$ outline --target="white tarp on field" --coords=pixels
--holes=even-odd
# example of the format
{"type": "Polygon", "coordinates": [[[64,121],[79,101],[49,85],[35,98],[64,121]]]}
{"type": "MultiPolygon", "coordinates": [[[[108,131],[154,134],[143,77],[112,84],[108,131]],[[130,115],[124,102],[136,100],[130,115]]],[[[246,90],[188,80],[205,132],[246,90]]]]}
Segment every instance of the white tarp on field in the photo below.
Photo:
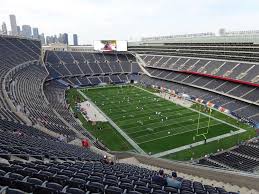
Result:
{"type": "Polygon", "coordinates": [[[92,105],[89,101],[85,101],[81,103],[79,103],[80,110],[83,114],[87,120],[95,122],[101,121],[99,122],[107,122],[107,119],[92,105]]]}

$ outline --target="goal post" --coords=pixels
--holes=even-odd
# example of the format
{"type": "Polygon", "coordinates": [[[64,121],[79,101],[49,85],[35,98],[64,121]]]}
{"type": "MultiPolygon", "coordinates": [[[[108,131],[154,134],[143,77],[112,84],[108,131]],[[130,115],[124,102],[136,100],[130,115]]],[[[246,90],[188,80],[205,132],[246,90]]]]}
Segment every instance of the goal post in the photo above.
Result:
{"type": "Polygon", "coordinates": [[[202,109],[203,105],[199,103],[198,104],[198,113],[199,111],[198,118],[196,132],[196,136],[203,136],[204,138],[205,139],[206,139],[206,135],[210,132],[209,131],[211,120],[211,115],[212,111],[211,107],[207,107],[209,108],[208,112],[209,110],[208,122],[206,127],[204,127],[200,128],[200,122],[202,109]]]}

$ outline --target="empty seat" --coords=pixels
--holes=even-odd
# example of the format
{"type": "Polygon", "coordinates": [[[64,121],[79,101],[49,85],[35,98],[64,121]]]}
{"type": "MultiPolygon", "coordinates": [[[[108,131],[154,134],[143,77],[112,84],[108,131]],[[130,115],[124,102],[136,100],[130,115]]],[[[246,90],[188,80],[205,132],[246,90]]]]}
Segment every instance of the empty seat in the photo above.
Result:
{"type": "Polygon", "coordinates": [[[154,194],[167,194],[169,193],[163,190],[155,190],[151,193],[154,194]]]}
{"type": "Polygon", "coordinates": [[[149,184],[148,187],[151,188],[159,190],[161,190],[163,186],[155,184],[149,184]]]}
{"type": "Polygon", "coordinates": [[[139,186],[135,188],[135,190],[140,192],[143,193],[150,193],[151,191],[151,189],[147,187],[143,186],[139,186]]]}
{"type": "Polygon", "coordinates": [[[10,178],[17,180],[23,180],[24,178],[25,177],[21,175],[16,173],[10,173],[9,175],[9,179],[10,178]]]}
{"type": "Polygon", "coordinates": [[[34,186],[33,184],[27,182],[19,181],[14,181],[12,185],[13,187],[29,193],[33,192],[35,187],[34,186]]]}
{"type": "Polygon", "coordinates": [[[7,188],[5,192],[5,194],[27,194],[25,192],[18,189],[11,188],[7,188]]]}
{"type": "Polygon", "coordinates": [[[90,183],[86,185],[87,190],[89,190],[91,192],[103,192],[104,190],[104,185],[100,183],[96,182],[90,182],[90,183]]]}
{"type": "Polygon", "coordinates": [[[4,176],[6,173],[4,170],[0,170],[0,176],[4,176]]]}
{"type": "Polygon", "coordinates": [[[85,187],[86,181],[82,179],[78,178],[72,178],[72,179],[66,182],[68,186],[69,185],[71,187],[76,187],[82,189],[86,188],[85,187]]]}
{"type": "Polygon", "coordinates": [[[86,179],[93,182],[102,182],[103,179],[101,177],[95,176],[90,176],[86,179]]]}
{"type": "Polygon", "coordinates": [[[134,181],[134,185],[141,186],[146,186],[147,184],[147,183],[140,181],[134,181]]]}
{"type": "Polygon", "coordinates": [[[103,182],[103,184],[113,186],[117,186],[118,184],[117,180],[109,179],[105,179],[103,182]]]}
{"type": "Polygon", "coordinates": [[[119,194],[123,193],[123,189],[120,188],[115,186],[109,186],[105,191],[106,194],[119,194]]]}
{"type": "Polygon", "coordinates": [[[66,191],[67,194],[85,194],[86,192],[85,191],[78,188],[74,188],[70,187],[72,188],[67,188],[66,191]]]}
{"type": "Polygon", "coordinates": [[[57,175],[49,178],[50,181],[58,183],[62,185],[65,185],[67,180],[69,180],[69,177],[65,175],[57,175]]]}
{"type": "Polygon", "coordinates": [[[127,192],[127,194],[143,194],[141,192],[135,191],[131,191],[127,192]]]}
{"type": "Polygon", "coordinates": [[[121,183],[120,186],[120,188],[125,189],[127,189],[127,191],[131,191],[134,190],[134,185],[130,183],[121,183]]]}
{"type": "Polygon", "coordinates": [[[43,181],[39,179],[35,178],[33,178],[29,177],[28,179],[27,177],[27,182],[32,184],[35,185],[39,186],[43,184],[43,181]]]}
{"type": "Polygon", "coordinates": [[[49,188],[53,189],[57,191],[61,191],[63,189],[62,185],[61,185],[57,183],[51,182],[47,182],[46,185],[47,188],[49,188]]]}
{"type": "Polygon", "coordinates": [[[164,190],[168,192],[174,193],[178,193],[178,189],[171,187],[165,187],[164,190]]]}
{"type": "Polygon", "coordinates": [[[119,180],[123,183],[131,183],[134,182],[130,179],[126,178],[122,178],[119,180]]]}

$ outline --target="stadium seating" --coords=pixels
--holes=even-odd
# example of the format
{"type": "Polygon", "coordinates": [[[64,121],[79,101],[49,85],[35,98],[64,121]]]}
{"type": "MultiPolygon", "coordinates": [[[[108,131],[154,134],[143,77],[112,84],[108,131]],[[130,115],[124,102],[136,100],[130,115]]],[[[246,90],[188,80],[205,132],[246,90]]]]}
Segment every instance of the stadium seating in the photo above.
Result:
{"type": "Polygon", "coordinates": [[[72,114],[73,113],[70,113],[68,105],[67,106],[66,101],[65,92],[67,88],[63,85],[56,81],[51,81],[44,84],[44,92],[50,104],[60,115],[64,119],[77,130],[92,140],[94,140],[94,139],[90,134],[86,132],[84,128],[77,122],[72,114]]]}
{"type": "Polygon", "coordinates": [[[25,113],[35,125],[39,123],[44,126],[48,129],[53,131],[57,133],[61,133],[70,136],[75,136],[75,133],[68,128],[63,122],[53,111],[48,105],[42,93],[41,89],[41,85],[44,81],[44,80],[47,75],[45,68],[41,64],[30,63],[23,68],[20,68],[18,72],[12,74],[12,78],[11,79],[16,81],[11,82],[9,87],[10,91],[8,91],[9,97],[13,100],[15,105],[19,105],[24,107],[25,113]]]}
{"type": "Polygon", "coordinates": [[[133,46],[129,46],[128,51],[135,52],[140,54],[161,55],[180,56],[185,57],[205,58],[229,60],[243,61],[254,62],[258,62],[258,53],[259,49],[257,44],[251,43],[165,43],[155,44],[150,41],[147,45],[143,44],[133,46]]]}
{"type": "MultiPolygon", "coordinates": [[[[40,62],[41,48],[40,42],[35,40],[16,38],[5,36],[0,36],[0,42],[1,56],[0,65],[1,69],[0,73],[1,79],[1,96],[0,110],[1,126],[6,130],[13,130],[11,131],[28,129],[27,122],[15,113],[13,108],[10,107],[10,102],[15,106],[16,111],[23,112],[23,117],[27,117],[32,123],[32,125],[36,125],[43,126],[49,130],[69,136],[68,137],[68,141],[73,140],[77,136],[73,130],[68,126],[52,108],[49,104],[43,93],[42,85],[48,74],[44,65],[40,62]],[[5,99],[2,88],[3,85],[9,99],[5,99]]],[[[40,131],[37,133],[45,133],[31,127],[31,131],[40,131]]]]}
{"type": "Polygon", "coordinates": [[[42,153],[46,152],[49,160],[44,162],[40,160],[34,161],[27,160],[24,161],[8,159],[9,164],[0,164],[0,184],[6,192],[27,193],[87,193],[105,193],[109,194],[120,193],[143,193],[172,194],[176,193],[187,194],[201,194],[205,193],[230,194],[230,192],[226,192],[224,188],[215,187],[196,181],[192,181],[181,177],[177,177],[178,180],[182,181],[182,185],[180,189],[166,186],[162,186],[152,183],[151,179],[157,172],[144,168],[122,163],[117,163],[113,165],[104,164],[97,155],[88,150],[74,146],[48,140],[48,144],[45,144],[45,140],[35,139],[33,142],[31,138],[27,141],[26,137],[19,137],[20,143],[27,142],[26,145],[21,144],[18,150],[11,149],[8,142],[13,141],[14,135],[7,133],[1,143],[8,145],[4,148],[11,150],[9,154],[16,154],[16,152],[30,153],[32,157],[36,157],[35,153],[39,153],[38,156],[42,153]],[[54,147],[63,146],[66,151],[62,153],[54,147]],[[38,145],[33,148],[26,146],[31,144],[38,145]],[[52,159],[59,158],[59,161],[52,159]]]}
{"type": "Polygon", "coordinates": [[[6,120],[12,121],[16,123],[24,123],[15,113],[9,110],[2,108],[0,108],[0,115],[1,119],[6,120]]]}
{"type": "Polygon", "coordinates": [[[2,81],[7,72],[11,69],[22,63],[29,61],[39,60],[41,54],[40,52],[41,46],[39,41],[32,42],[31,40],[1,36],[0,37],[0,89],[1,93],[0,98],[0,107],[4,107],[7,108],[6,105],[2,92],[3,91],[2,86],[2,81]]]}
{"type": "Polygon", "coordinates": [[[133,56],[129,54],[114,54],[92,53],[69,52],[59,51],[47,51],[45,56],[45,60],[46,66],[50,74],[47,80],[59,78],[66,78],[66,81],[71,84],[82,86],[91,85],[96,85],[104,82],[108,83],[121,83],[129,81],[127,75],[134,74],[139,74],[141,71],[133,56]],[[83,77],[87,75],[87,78],[83,77]],[[110,80],[107,82],[107,78],[110,80]]]}
{"type": "Polygon", "coordinates": [[[148,67],[152,67],[161,69],[179,71],[184,71],[192,73],[193,72],[203,74],[205,74],[233,79],[246,81],[248,82],[259,83],[258,80],[257,74],[253,72],[258,72],[258,65],[250,63],[229,62],[229,61],[210,59],[191,58],[183,57],[177,57],[173,56],[171,57],[167,56],[141,55],[141,57],[148,67]]]}
{"type": "Polygon", "coordinates": [[[0,131],[1,138],[0,142],[1,146],[1,157],[8,158],[14,155],[22,158],[29,161],[29,157],[35,157],[41,159],[45,157],[52,158],[52,157],[57,158],[64,158],[76,160],[88,159],[92,159],[98,160],[102,157],[88,150],[72,145],[57,141],[57,140],[45,134],[39,133],[34,130],[31,132],[30,130],[34,128],[24,128],[26,129],[20,130],[21,134],[15,133],[16,132],[11,132],[7,129],[6,131],[0,131]]]}
{"type": "Polygon", "coordinates": [[[255,86],[251,86],[233,82],[207,77],[202,76],[176,72],[173,72],[165,70],[156,69],[150,68],[146,68],[150,73],[153,76],[162,79],[179,82],[185,84],[201,88],[210,90],[214,90],[215,92],[219,92],[224,94],[224,95],[237,97],[242,99],[249,100],[252,102],[256,102],[259,100],[258,93],[259,89],[255,86]]]}
{"type": "MultiPolygon", "coordinates": [[[[252,84],[258,84],[258,73],[259,67],[256,63],[238,62],[228,61],[223,59],[221,60],[216,57],[206,57],[206,59],[202,59],[202,57],[191,58],[181,54],[177,55],[171,54],[164,55],[148,54],[148,55],[138,51],[142,46],[140,46],[135,48],[139,55],[145,63],[145,68],[153,78],[158,78],[154,80],[166,80],[163,84],[159,84],[164,88],[167,82],[167,88],[173,89],[179,94],[178,88],[173,86],[167,81],[172,81],[175,86],[179,84],[182,86],[180,92],[187,94],[195,98],[200,98],[208,102],[208,101],[234,112],[232,113],[240,118],[245,118],[253,123],[258,122],[258,115],[259,111],[258,104],[258,86],[252,84]],[[237,81],[240,80],[248,83],[251,82],[251,85],[247,85],[242,82],[237,81]],[[197,88],[207,90],[206,93],[201,91],[197,88]],[[249,105],[248,103],[252,103],[254,105],[249,105]],[[244,105],[240,107],[241,103],[244,105]]],[[[191,44],[190,50],[196,51],[196,49],[203,47],[209,50],[220,49],[222,45],[204,44],[206,45],[191,44]],[[216,48],[210,48],[205,46],[211,46],[216,48]]],[[[143,46],[147,50],[159,50],[168,49],[167,46],[162,46],[158,47],[154,46],[147,47],[143,46]]],[[[187,44],[179,45],[177,44],[170,47],[174,47],[187,48],[187,44]]],[[[249,45],[252,47],[255,45],[249,45]]],[[[242,50],[244,48],[238,48],[242,50]]]]}
{"type": "MultiPolygon", "coordinates": [[[[251,121],[251,123],[259,122],[258,121],[258,115],[259,109],[257,105],[252,105],[246,102],[241,101],[230,97],[218,94],[211,91],[207,91],[202,89],[203,88],[195,88],[189,85],[182,84],[180,81],[179,83],[168,81],[163,80],[165,79],[161,79],[155,78],[158,76],[150,77],[146,75],[143,75],[140,80],[142,84],[151,86],[154,85],[161,87],[166,87],[170,89],[172,89],[178,94],[187,94],[194,100],[197,98],[203,99],[205,103],[210,102],[216,104],[217,108],[221,106],[233,112],[233,114],[234,114],[240,118],[244,117],[251,121]]],[[[213,86],[208,84],[208,88],[209,87],[213,88],[213,86]]],[[[161,72],[155,72],[159,74],[161,72]]],[[[215,82],[214,80],[211,81],[215,82]]],[[[215,83],[210,83],[213,84],[215,83]]]]}
{"type": "MultiPolygon", "coordinates": [[[[156,185],[151,181],[151,177],[158,172],[136,166],[120,163],[109,165],[103,163],[102,156],[90,150],[58,140],[57,138],[38,129],[35,125],[43,127],[50,131],[69,136],[69,141],[77,137],[78,132],[91,140],[95,140],[77,121],[70,112],[66,101],[65,92],[69,87],[90,86],[106,83],[123,83],[131,81],[135,75],[144,74],[135,57],[128,53],[116,53],[110,54],[98,53],[47,51],[44,57],[44,62],[41,61],[41,46],[39,41],[28,39],[0,36],[0,138],[0,193],[20,194],[27,193],[43,194],[48,193],[120,193],[189,194],[236,194],[232,192],[228,192],[223,188],[215,187],[193,180],[189,180],[179,177],[177,179],[183,181],[180,189],[156,185]],[[17,110],[20,106],[26,119],[24,119],[11,107],[11,102],[17,110]],[[32,122],[32,126],[27,125],[26,118],[32,122]]],[[[165,82],[162,78],[179,80],[168,88],[174,88],[177,93],[187,93],[194,97],[202,97],[208,101],[214,102],[219,105],[226,105],[236,114],[258,121],[258,110],[256,105],[250,105],[246,102],[186,84],[197,82],[197,86],[204,87],[209,78],[199,78],[195,75],[185,77],[172,71],[170,64],[177,61],[178,68],[175,64],[176,69],[188,70],[190,65],[194,69],[200,69],[204,63],[222,63],[206,59],[200,60],[174,57],[154,56],[148,56],[142,59],[150,58],[150,65],[146,70],[155,76],[151,77],[143,75],[140,81],[144,84],[163,86],[165,82]],[[169,68],[171,73],[167,74],[168,69],[161,66],[169,68]]],[[[223,153],[200,160],[205,164],[217,167],[232,168],[251,172],[258,164],[257,157],[259,146],[255,143],[243,144],[227,153],[223,153]],[[239,160],[238,164],[233,162],[239,160]]],[[[238,86],[229,81],[210,81],[212,89],[217,85],[217,90],[250,101],[258,101],[258,90],[253,88],[238,86]],[[245,95],[240,94],[243,90],[247,91],[245,95]],[[234,87],[232,91],[227,90],[234,87]]],[[[239,64],[228,76],[237,79],[243,72],[247,71],[241,79],[253,82],[255,75],[239,64]]],[[[224,69],[215,73],[221,75],[229,70],[224,69]]],[[[208,51],[201,53],[208,55],[208,51]]],[[[207,70],[213,72],[214,68],[207,70]]],[[[251,65],[251,70],[256,67],[251,65]]],[[[172,82],[166,82],[169,86],[172,82]]]]}
{"type": "Polygon", "coordinates": [[[198,162],[203,165],[221,167],[221,165],[224,167],[241,170],[242,171],[247,171],[254,172],[258,166],[259,164],[259,148],[257,144],[252,142],[250,143],[244,143],[240,145],[237,147],[225,152],[209,156],[208,158],[202,159],[198,162]]]}

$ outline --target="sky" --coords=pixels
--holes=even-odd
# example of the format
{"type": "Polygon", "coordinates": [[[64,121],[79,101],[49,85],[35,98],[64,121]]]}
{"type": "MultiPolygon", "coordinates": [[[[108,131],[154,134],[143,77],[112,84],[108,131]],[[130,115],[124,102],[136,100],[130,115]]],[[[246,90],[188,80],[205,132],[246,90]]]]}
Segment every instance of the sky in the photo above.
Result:
{"type": "Polygon", "coordinates": [[[142,37],[183,34],[207,32],[212,32],[217,33],[220,28],[224,28],[228,31],[243,30],[259,30],[259,0],[40,0],[0,0],[0,23],[6,22],[8,30],[10,30],[9,14],[15,14],[18,25],[28,24],[34,27],[38,27],[40,32],[46,35],[50,35],[68,32],[70,41],[73,33],[78,34],[80,44],[92,43],[93,40],[107,39],[128,40],[136,40],[142,37]]]}

